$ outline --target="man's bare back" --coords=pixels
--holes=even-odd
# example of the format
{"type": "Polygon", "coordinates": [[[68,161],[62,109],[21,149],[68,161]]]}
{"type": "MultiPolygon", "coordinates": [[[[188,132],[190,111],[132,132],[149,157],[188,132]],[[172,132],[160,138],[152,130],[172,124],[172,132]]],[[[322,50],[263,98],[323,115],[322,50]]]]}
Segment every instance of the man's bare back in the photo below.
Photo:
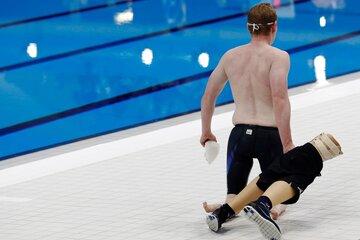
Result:
{"type": "Polygon", "coordinates": [[[215,101],[227,81],[229,80],[235,104],[235,112],[233,118],[233,123],[236,124],[240,123],[264,126],[275,126],[279,129],[282,145],[285,152],[294,147],[293,146],[290,128],[290,105],[288,95],[288,89],[287,78],[290,66],[290,62],[288,53],[272,46],[265,41],[254,39],[248,44],[231,49],[224,54],[219,63],[211,75],[208,82],[203,99],[202,110],[202,129],[203,135],[201,139],[202,145],[206,139],[215,139],[210,130],[211,118],[213,111],[213,107],[211,103],[215,101]]]}
{"type": "Polygon", "coordinates": [[[229,50],[224,56],[224,70],[229,80],[236,108],[233,118],[234,125],[240,123],[267,126],[276,126],[270,82],[270,71],[273,63],[288,57],[288,53],[261,42],[259,43],[251,43],[229,50]]]}

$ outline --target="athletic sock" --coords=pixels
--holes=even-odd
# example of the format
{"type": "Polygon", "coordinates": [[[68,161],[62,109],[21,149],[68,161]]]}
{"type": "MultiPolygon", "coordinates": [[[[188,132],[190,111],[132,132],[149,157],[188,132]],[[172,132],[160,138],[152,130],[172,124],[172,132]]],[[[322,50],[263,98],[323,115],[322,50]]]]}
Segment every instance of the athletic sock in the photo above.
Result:
{"type": "Polygon", "coordinates": [[[227,204],[224,204],[219,208],[212,213],[216,215],[217,215],[218,219],[219,219],[219,223],[221,224],[225,222],[230,218],[234,216],[235,214],[234,210],[226,203],[227,204]]]}
{"type": "Polygon", "coordinates": [[[266,207],[266,209],[270,211],[272,207],[272,203],[270,199],[266,196],[260,196],[256,201],[256,203],[262,205],[260,206],[266,207]]]}

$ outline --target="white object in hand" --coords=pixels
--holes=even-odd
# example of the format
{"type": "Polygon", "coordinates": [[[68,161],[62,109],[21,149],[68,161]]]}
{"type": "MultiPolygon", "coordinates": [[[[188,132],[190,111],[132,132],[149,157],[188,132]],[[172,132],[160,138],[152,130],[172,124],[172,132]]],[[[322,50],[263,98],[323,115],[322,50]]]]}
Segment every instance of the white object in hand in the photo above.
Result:
{"type": "Polygon", "coordinates": [[[219,153],[220,149],[220,145],[215,141],[207,141],[205,144],[205,158],[210,165],[214,160],[215,160],[219,153]]]}

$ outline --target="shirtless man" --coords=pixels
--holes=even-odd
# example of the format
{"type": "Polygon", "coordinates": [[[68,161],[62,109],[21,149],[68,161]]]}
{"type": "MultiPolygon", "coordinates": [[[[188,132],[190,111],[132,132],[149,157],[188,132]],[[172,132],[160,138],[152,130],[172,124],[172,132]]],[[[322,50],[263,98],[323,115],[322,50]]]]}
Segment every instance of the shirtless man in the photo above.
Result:
{"type": "MultiPolygon", "coordinates": [[[[275,38],[277,30],[277,15],[273,7],[267,3],[255,5],[249,12],[247,26],[252,38],[250,43],[230,50],[224,54],[216,68],[212,73],[208,81],[201,105],[202,131],[200,142],[203,146],[207,140],[217,140],[211,130],[211,120],[214,110],[216,100],[228,80],[229,80],[235,104],[235,112],[233,116],[234,127],[229,137],[227,153],[227,196],[225,202],[229,202],[246,186],[249,174],[253,164],[253,158],[257,158],[260,164],[261,172],[265,170],[276,158],[294,148],[290,127],[290,104],[288,96],[288,87],[287,80],[290,64],[288,53],[271,46],[275,38]]],[[[218,208],[220,204],[209,204],[205,202],[203,206],[206,212],[211,212],[218,208]]],[[[273,211],[275,219],[284,208],[277,206],[280,211],[273,211]]]]}

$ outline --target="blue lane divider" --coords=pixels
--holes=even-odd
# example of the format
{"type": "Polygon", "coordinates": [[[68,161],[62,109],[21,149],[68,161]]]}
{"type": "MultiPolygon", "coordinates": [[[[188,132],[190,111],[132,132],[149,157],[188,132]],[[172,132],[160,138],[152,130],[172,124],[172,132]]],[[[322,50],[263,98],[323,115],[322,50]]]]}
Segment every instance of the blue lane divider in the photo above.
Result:
{"type": "MultiPolygon", "coordinates": [[[[1,67],[0,68],[0,72],[4,72],[13,70],[33,65],[64,58],[86,53],[100,50],[132,42],[138,41],[155,37],[167,34],[179,32],[185,30],[202,26],[216,23],[224,21],[231,20],[245,16],[249,13],[248,11],[225,16],[197,22],[158,31],[141,35],[123,39],[113,41],[101,44],[83,48],[67,52],[57,54],[32,60],[17,63],[1,67]]],[[[293,3],[298,4],[309,2],[311,0],[298,0],[293,3]]],[[[277,8],[288,6],[293,4],[289,2],[278,6],[277,8]]]]}
{"type": "Polygon", "coordinates": [[[297,47],[288,50],[286,51],[290,54],[293,53],[307,50],[313,48],[329,44],[344,40],[352,38],[356,36],[360,35],[360,30],[359,30],[351,32],[345,34],[333,37],[319,41],[315,42],[305,45],[297,47]]]}
{"type": "Polygon", "coordinates": [[[119,0],[109,3],[101,4],[89,7],[83,8],[67,11],[57,13],[41,16],[25,19],[13,21],[5,23],[1,23],[0,25],[0,29],[29,23],[34,22],[46,20],[70,15],[75,14],[102,9],[119,5],[125,4],[131,2],[136,2],[145,1],[143,0],[119,0]]]}
{"type": "MultiPolygon", "coordinates": [[[[91,103],[67,110],[21,123],[0,129],[0,136],[6,135],[15,132],[28,128],[57,120],[63,118],[69,117],[77,114],[96,109],[123,101],[142,96],[177,86],[187,83],[195,81],[209,76],[214,69],[208,71],[185,77],[168,82],[152,86],[120,95],[114,97],[91,103]]],[[[290,53],[294,53],[303,51],[321,46],[352,38],[356,36],[360,35],[360,30],[352,32],[333,37],[301,46],[293,48],[286,50],[290,53]]]]}
{"type": "MultiPolygon", "coordinates": [[[[52,148],[84,140],[104,135],[133,128],[152,123],[169,119],[200,111],[200,110],[201,109],[197,108],[188,111],[175,114],[172,114],[168,116],[150,120],[135,124],[129,125],[125,127],[122,127],[110,130],[81,137],[53,144],[48,145],[41,147],[34,148],[30,150],[23,151],[16,153],[0,157],[0,161],[32,153],[52,148]]],[[[330,75],[327,77],[331,78],[360,71],[360,69],[357,69],[346,72],[343,72],[338,74],[330,75]]],[[[216,106],[220,106],[228,104],[233,102],[231,99],[230,101],[226,101],[216,105],[216,106]]],[[[294,85],[291,87],[295,87],[299,85],[294,85]]]]}
{"type": "Polygon", "coordinates": [[[57,113],[25,122],[0,129],[0,136],[35,126],[71,116],[88,111],[96,109],[130,99],[138,97],[170,88],[197,80],[208,76],[211,74],[212,70],[204,72],[172,81],[152,86],[146,88],[120,95],[114,97],[91,103],[57,113]]]}

